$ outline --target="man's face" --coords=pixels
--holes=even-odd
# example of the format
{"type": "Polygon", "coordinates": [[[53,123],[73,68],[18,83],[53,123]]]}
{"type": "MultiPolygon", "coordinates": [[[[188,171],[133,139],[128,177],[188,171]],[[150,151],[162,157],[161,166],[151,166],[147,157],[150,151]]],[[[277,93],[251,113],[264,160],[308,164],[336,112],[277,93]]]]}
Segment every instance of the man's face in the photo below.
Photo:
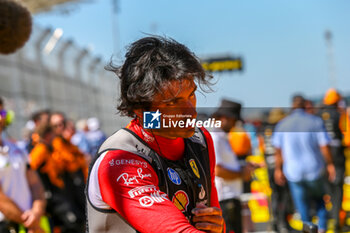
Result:
{"type": "MultiPolygon", "coordinates": [[[[159,110],[161,114],[161,129],[152,129],[153,134],[169,138],[176,138],[180,137],[185,138],[191,137],[194,133],[194,127],[180,127],[179,125],[175,126],[173,125],[165,129],[162,124],[164,120],[169,126],[169,121],[174,122],[185,121],[185,123],[187,119],[194,119],[197,117],[196,106],[196,97],[195,92],[197,87],[192,78],[179,81],[171,81],[167,87],[163,88],[160,93],[156,94],[152,103],[150,111],[155,111],[159,110]]],[[[146,129],[150,132],[152,130],[146,129]]]]}
{"type": "Polygon", "coordinates": [[[62,136],[63,132],[65,128],[65,120],[63,116],[59,114],[53,114],[50,119],[50,124],[52,127],[55,134],[55,135],[60,136],[62,136]]]}
{"type": "Polygon", "coordinates": [[[226,132],[230,132],[230,130],[234,127],[236,122],[235,118],[223,116],[221,118],[220,116],[221,126],[222,130],[226,132]]]}
{"type": "Polygon", "coordinates": [[[63,133],[63,137],[67,140],[69,141],[75,133],[76,132],[74,124],[72,121],[68,120],[67,122],[66,120],[66,125],[63,133]]]}
{"type": "Polygon", "coordinates": [[[48,113],[42,113],[38,122],[38,126],[48,125],[47,124],[49,123],[50,117],[48,113]]]}

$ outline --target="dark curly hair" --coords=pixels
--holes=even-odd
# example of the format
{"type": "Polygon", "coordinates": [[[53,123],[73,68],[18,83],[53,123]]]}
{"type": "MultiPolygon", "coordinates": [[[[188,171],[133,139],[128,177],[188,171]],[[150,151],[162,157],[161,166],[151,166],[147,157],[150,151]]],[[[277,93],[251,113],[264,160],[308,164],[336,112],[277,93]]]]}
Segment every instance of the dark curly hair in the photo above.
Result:
{"type": "Polygon", "coordinates": [[[135,116],[134,109],[141,109],[148,110],[151,106],[154,95],[158,93],[172,81],[177,80],[182,80],[193,76],[195,80],[199,85],[203,91],[210,90],[212,76],[206,73],[196,56],[185,46],[172,39],[161,37],[152,36],[143,38],[131,44],[125,56],[126,60],[122,66],[114,66],[111,60],[106,69],[115,73],[120,79],[121,96],[119,104],[117,108],[122,115],[133,117],[135,116]],[[203,89],[204,84],[208,89],[203,89]]]}
{"type": "Polygon", "coordinates": [[[14,52],[23,46],[29,38],[32,30],[32,20],[30,12],[24,7],[17,2],[10,0],[0,0],[0,54],[9,54],[14,52]]]}

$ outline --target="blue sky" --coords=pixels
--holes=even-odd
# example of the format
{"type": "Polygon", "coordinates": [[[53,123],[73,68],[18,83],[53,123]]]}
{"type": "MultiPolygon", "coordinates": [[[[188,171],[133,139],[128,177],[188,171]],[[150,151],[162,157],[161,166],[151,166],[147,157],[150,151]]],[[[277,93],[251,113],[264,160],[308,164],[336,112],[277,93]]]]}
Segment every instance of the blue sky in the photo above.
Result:
{"type": "Polygon", "coordinates": [[[213,107],[224,97],[242,102],[245,107],[288,107],[291,95],[296,92],[303,93],[308,97],[320,96],[330,87],[327,51],[324,35],[326,29],[331,30],[333,37],[334,56],[336,75],[336,86],[341,92],[350,94],[350,1],[344,0],[333,1],[317,0],[304,1],[300,0],[291,1],[271,0],[224,0],[220,1],[198,0],[189,1],[183,0],[170,1],[166,0],[118,0],[119,12],[117,16],[115,31],[117,32],[116,45],[113,45],[112,20],[112,7],[111,0],[95,0],[90,3],[80,3],[74,11],[67,15],[54,12],[40,14],[35,16],[35,22],[42,26],[56,27],[63,28],[65,39],[73,39],[80,47],[93,47],[93,54],[101,55],[107,63],[117,47],[116,56],[121,58],[127,45],[148,33],[169,36],[186,45],[200,57],[226,53],[243,56],[245,67],[243,73],[232,73],[214,74],[217,82],[214,88],[216,91],[205,96],[198,94],[198,105],[213,107]]]}

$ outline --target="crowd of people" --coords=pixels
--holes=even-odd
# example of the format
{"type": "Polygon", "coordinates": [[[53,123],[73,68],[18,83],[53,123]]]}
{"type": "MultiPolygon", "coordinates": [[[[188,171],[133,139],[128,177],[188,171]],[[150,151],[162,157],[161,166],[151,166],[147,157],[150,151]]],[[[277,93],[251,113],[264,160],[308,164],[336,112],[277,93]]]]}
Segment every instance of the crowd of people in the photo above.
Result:
{"type": "Polygon", "coordinates": [[[88,173],[88,166],[97,149],[106,137],[99,127],[99,122],[97,118],[90,118],[86,120],[79,120],[76,124],[71,120],[66,118],[65,113],[45,110],[35,112],[26,127],[27,137],[17,142],[4,131],[9,124],[6,120],[7,113],[2,98],[0,102],[1,120],[1,148],[0,186],[2,198],[0,208],[2,228],[1,232],[9,232],[4,229],[15,229],[17,233],[20,227],[27,228],[29,232],[43,232],[43,230],[55,232],[69,232],[74,233],[85,232],[85,209],[86,203],[84,190],[88,173]],[[40,221],[43,217],[46,221],[46,225],[40,221]]]}
{"type": "Polygon", "coordinates": [[[135,42],[129,47],[124,64],[120,66],[111,65],[107,68],[120,77],[121,96],[118,105],[119,113],[133,118],[128,125],[107,138],[100,129],[98,120],[94,118],[74,122],[66,117],[64,113],[47,110],[35,112],[27,125],[26,138],[17,142],[5,132],[10,123],[9,114],[0,98],[0,232],[20,231],[25,228],[29,233],[50,232],[73,233],[88,232],[212,232],[243,233],[241,197],[242,193],[250,192],[250,182],[255,168],[267,168],[272,192],[271,202],[274,230],[279,233],[292,232],[286,215],[297,211],[303,222],[310,222],[312,215],[318,215],[318,233],[326,233],[328,219],[333,219],[331,228],[338,233],[341,226],[339,218],[343,193],[345,166],[344,149],[350,146],[350,136],[349,119],[343,99],[335,89],[330,89],[325,95],[322,106],[316,108],[301,95],[294,95],[291,109],[288,113],[280,109],[272,109],[268,118],[255,122],[244,121],[241,116],[242,107],[240,103],[225,99],[211,116],[221,122],[219,129],[206,129],[202,127],[183,127],[179,125],[169,128],[153,127],[153,122],[163,115],[173,116],[171,120],[180,120],[180,115],[192,119],[197,118],[195,93],[198,86],[204,85],[209,86],[212,76],[207,74],[194,54],[186,47],[173,40],[159,37],[146,37],[135,42]],[[264,163],[247,162],[247,155],[262,154],[266,158],[264,163]],[[325,206],[325,195],[330,197],[332,207],[329,214],[325,206]],[[145,124],[146,110],[151,116],[149,124],[145,124]]]}
{"type": "Polygon", "coordinates": [[[268,171],[270,186],[272,190],[271,203],[271,208],[273,216],[273,227],[276,232],[289,232],[293,230],[288,222],[288,215],[298,212],[303,222],[311,222],[313,215],[317,215],[319,232],[326,232],[327,228],[333,232],[341,232],[340,213],[342,208],[345,167],[345,149],[350,146],[349,141],[349,116],[346,110],[346,105],[340,94],[334,89],[329,89],[325,95],[322,103],[315,107],[312,102],[299,95],[293,96],[291,110],[285,111],[279,108],[272,109],[264,122],[258,122],[253,133],[257,138],[250,137],[251,124],[240,119],[240,104],[227,100],[223,100],[220,107],[214,116],[222,120],[222,130],[225,134],[216,131],[212,133],[216,155],[216,166],[217,186],[220,204],[226,221],[226,227],[236,233],[242,232],[241,221],[237,221],[241,216],[239,196],[244,190],[242,186],[245,172],[251,173],[257,165],[238,162],[242,155],[239,145],[246,149],[246,155],[250,154],[252,150],[259,154],[263,154],[265,158],[265,165],[268,171]],[[326,210],[325,201],[331,205],[330,211],[326,210]],[[253,143],[254,138],[259,143],[253,143]]]}

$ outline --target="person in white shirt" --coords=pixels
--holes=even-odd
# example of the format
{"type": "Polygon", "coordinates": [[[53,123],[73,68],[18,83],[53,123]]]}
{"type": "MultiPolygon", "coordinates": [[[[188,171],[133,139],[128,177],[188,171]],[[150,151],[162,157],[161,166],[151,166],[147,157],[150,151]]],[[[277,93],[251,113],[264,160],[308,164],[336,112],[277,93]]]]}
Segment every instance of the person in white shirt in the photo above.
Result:
{"type": "MultiPolygon", "coordinates": [[[[41,216],[45,213],[46,202],[45,200],[43,187],[37,174],[29,168],[26,154],[13,143],[1,136],[0,137],[0,232],[13,232],[12,229],[17,232],[20,224],[27,229],[27,233],[39,233],[43,232],[39,224],[41,216]]],[[[3,102],[0,97],[0,135],[1,135],[6,126],[6,111],[3,107],[3,102]]]]}
{"type": "Polygon", "coordinates": [[[213,115],[214,118],[221,121],[221,128],[211,132],[214,145],[216,159],[215,176],[216,174],[215,181],[217,189],[219,201],[223,212],[223,216],[226,224],[226,232],[242,233],[242,227],[241,204],[239,198],[243,190],[243,179],[249,179],[255,165],[249,163],[242,167],[235,154],[228,140],[228,134],[235,125],[237,121],[241,119],[240,116],[241,105],[238,103],[223,99],[220,106],[213,115]]]}

